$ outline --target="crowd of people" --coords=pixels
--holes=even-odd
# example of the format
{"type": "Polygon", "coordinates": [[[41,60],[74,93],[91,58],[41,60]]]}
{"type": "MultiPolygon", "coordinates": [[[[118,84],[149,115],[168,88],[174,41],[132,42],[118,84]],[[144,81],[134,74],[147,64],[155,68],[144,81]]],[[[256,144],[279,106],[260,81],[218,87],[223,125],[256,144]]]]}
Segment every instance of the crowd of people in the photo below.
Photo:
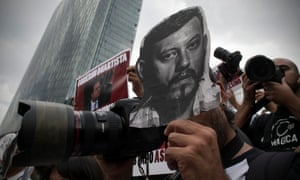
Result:
{"type": "Polygon", "coordinates": [[[299,131],[300,125],[299,117],[300,108],[299,104],[300,100],[299,93],[300,95],[299,72],[297,66],[291,60],[283,58],[277,58],[272,61],[284,74],[284,76],[280,82],[268,81],[261,84],[260,82],[252,83],[245,75],[243,80],[244,98],[243,103],[236,115],[235,119],[235,123],[247,133],[255,146],[267,151],[293,151],[297,149],[299,145],[300,135],[299,131]],[[262,114],[253,117],[251,111],[254,104],[260,100],[262,96],[261,93],[263,93],[264,97],[267,101],[265,108],[267,112],[263,112],[262,114]],[[258,89],[262,86],[262,90],[258,89]]]}
{"type": "MultiPolygon", "coordinates": [[[[130,126],[140,128],[166,126],[163,133],[167,138],[167,146],[165,154],[167,164],[170,169],[175,170],[175,174],[166,175],[164,179],[174,180],[225,179],[300,179],[300,157],[298,153],[300,145],[300,77],[298,69],[294,62],[285,58],[272,59],[274,63],[284,74],[280,82],[269,81],[265,82],[254,82],[249,79],[246,73],[242,75],[243,103],[237,103],[233,92],[223,86],[225,82],[219,83],[220,79],[211,77],[209,64],[210,44],[210,39],[205,16],[203,10],[199,7],[191,7],[175,13],[154,27],[145,37],[140,50],[140,56],[136,65],[128,68],[128,80],[133,84],[133,90],[141,100],[141,104],[130,114],[130,126]],[[253,112],[253,108],[262,97],[269,102],[265,105],[266,111],[260,114],[253,112]],[[231,111],[226,107],[225,100],[231,102],[236,107],[236,111],[231,111]]],[[[132,170],[133,158],[111,161],[102,156],[98,156],[89,162],[97,162],[93,166],[99,168],[99,176],[91,179],[121,180],[132,179],[132,170]]],[[[75,176],[68,179],[80,179],[75,176]]],[[[83,167],[85,162],[81,161],[83,167]]]]}

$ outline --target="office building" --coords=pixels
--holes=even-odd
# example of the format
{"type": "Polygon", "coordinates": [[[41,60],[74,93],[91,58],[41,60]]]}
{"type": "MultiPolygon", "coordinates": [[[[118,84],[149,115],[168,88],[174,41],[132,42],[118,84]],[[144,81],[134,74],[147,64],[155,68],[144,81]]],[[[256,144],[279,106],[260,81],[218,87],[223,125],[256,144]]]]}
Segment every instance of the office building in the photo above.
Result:
{"type": "Polygon", "coordinates": [[[37,100],[63,103],[75,94],[75,79],[101,62],[111,57],[122,50],[133,47],[134,40],[142,4],[142,0],[90,0],[86,1],[78,0],[63,0],[56,9],[37,48],[28,68],[20,84],[9,108],[0,127],[0,132],[15,130],[20,124],[20,117],[17,113],[19,100],[37,100]]]}

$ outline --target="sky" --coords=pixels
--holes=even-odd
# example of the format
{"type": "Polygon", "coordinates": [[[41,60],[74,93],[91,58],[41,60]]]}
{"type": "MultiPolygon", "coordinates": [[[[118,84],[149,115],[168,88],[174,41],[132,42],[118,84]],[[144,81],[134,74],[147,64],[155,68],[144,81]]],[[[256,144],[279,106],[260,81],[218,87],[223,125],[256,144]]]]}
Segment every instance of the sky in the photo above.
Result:
{"type": "MultiPolygon", "coordinates": [[[[293,60],[300,69],[300,59],[298,58],[300,51],[300,0],[228,0],[224,1],[216,0],[144,0],[142,7],[132,54],[131,64],[134,64],[138,56],[139,46],[144,35],[155,25],[171,14],[183,8],[191,6],[201,6],[205,12],[211,39],[211,54],[213,54],[214,49],[218,47],[223,47],[231,52],[236,51],[240,51],[243,56],[240,66],[243,68],[247,60],[251,57],[258,54],[262,54],[271,58],[282,57],[293,60]]],[[[0,3],[0,124],[25,72],[52,15],[61,0],[1,0],[0,3]]],[[[211,55],[211,68],[222,62],[211,55]]]]}

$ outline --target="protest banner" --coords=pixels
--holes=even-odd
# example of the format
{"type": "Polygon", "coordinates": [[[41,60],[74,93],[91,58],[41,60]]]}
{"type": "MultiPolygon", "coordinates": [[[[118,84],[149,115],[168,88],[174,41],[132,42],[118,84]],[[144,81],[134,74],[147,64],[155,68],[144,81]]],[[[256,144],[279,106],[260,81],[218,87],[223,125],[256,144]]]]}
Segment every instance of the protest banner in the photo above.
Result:
{"type": "Polygon", "coordinates": [[[128,89],[126,69],[129,65],[130,59],[130,50],[128,49],[117,54],[111,58],[105,61],[98,65],[79,77],[76,81],[75,106],[75,110],[86,110],[93,111],[101,109],[108,109],[109,105],[118,100],[124,98],[128,98],[128,89]]]}

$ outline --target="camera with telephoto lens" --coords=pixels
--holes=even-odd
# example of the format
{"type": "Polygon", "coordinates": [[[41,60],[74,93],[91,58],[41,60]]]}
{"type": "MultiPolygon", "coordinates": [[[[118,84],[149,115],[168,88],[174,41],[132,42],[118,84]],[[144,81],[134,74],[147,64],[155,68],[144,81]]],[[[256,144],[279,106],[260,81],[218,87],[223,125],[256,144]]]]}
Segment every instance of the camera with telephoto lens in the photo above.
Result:
{"type": "Polygon", "coordinates": [[[252,57],[246,62],[245,69],[246,74],[249,79],[254,82],[264,82],[271,81],[281,83],[281,80],[284,76],[284,70],[277,66],[276,67],[272,60],[263,55],[257,55],[252,57]]]}
{"type": "Polygon", "coordinates": [[[166,139],[163,133],[165,126],[145,128],[140,128],[130,127],[129,117],[132,110],[140,103],[140,99],[123,99],[116,102],[109,111],[98,111],[94,112],[88,111],[73,111],[72,106],[56,103],[37,101],[24,101],[19,103],[18,113],[23,116],[21,127],[17,136],[17,144],[19,152],[13,158],[13,166],[46,165],[55,164],[67,159],[72,156],[101,155],[105,158],[115,160],[131,157],[159,148],[166,139]]]}
{"type": "Polygon", "coordinates": [[[239,67],[240,62],[242,58],[242,56],[240,52],[238,51],[236,51],[232,53],[225,49],[221,47],[219,47],[215,49],[214,54],[215,57],[223,61],[223,63],[222,64],[218,66],[218,70],[220,71],[227,82],[228,82],[232,81],[235,77],[239,76],[243,73],[242,72],[239,67]]]}
{"type": "MultiPolygon", "coordinates": [[[[281,83],[281,79],[285,76],[284,70],[274,64],[272,60],[263,55],[258,55],[251,57],[246,63],[245,68],[245,72],[248,78],[253,82],[264,82],[271,81],[281,83]]],[[[251,114],[255,113],[270,102],[266,97],[264,97],[257,102],[256,102],[254,106],[252,107],[251,114]]],[[[262,84],[260,83],[255,89],[259,89],[263,88],[262,84]]]]}

